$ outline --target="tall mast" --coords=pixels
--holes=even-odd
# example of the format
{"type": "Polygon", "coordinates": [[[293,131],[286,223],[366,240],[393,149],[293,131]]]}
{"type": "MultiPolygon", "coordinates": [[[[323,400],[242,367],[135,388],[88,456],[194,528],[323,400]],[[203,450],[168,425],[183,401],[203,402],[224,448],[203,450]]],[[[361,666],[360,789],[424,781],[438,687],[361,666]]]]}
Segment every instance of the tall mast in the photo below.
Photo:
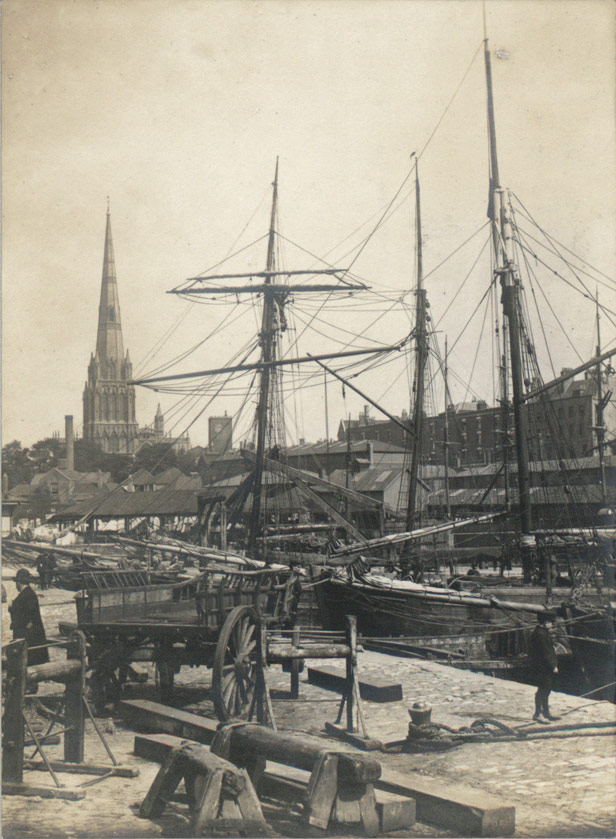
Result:
{"type": "Polygon", "coordinates": [[[422,452],[424,387],[425,368],[427,359],[426,302],[426,293],[423,287],[423,265],[419,175],[416,163],[416,225],[417,275],[416,298],[416,320],[415,324],[416,342],[416,358],[414,387],[415,393],[415,399],[413,409],[413,429],[415,436],[412,452],[409,476],[409,488],[406,521],[407,530],[412,530],[416,523],[419,467],[422,452]]]}
{"type": "MultiPolygon", "coordinates": [[[[256,554],[261,512],[262,486],[269,408],[271,368],[265,365],[261,370],[259,396],[257,411],[257,429],[256,456],[252,490],[253,499],[250,517],[248,547],[251,554],[256,554]]],[[[262,362],[274,361],[276,349],[276,331],[274,294],[270,287],[274,285],[275,278],[271,274],[275,269],[275,231],[278,196],[278,159],[277,157],[273,187],[272,203],[263,296],[262,326],[260,336],[262,362]]]]}
{"type": "Polygon", "coordinates": [[[451,520],[450,488],[449,485],[449,432],[448,411],[449,403],[448,380],[448,343],[447,336],[445,336],[444,376],[445,405],[444,426],[444,454],[445,486],[446,512],[447,519],[451,520]]]}
{"type": "Polygon", "coordinates": [[[325,414],[326,449],[326,467],[325,469],[326,477],[329,477],[330,469],[330,445],[329,422],[328,404],[327,381],[327,370],[324,369],[324,392],[325,414]]]}
{"type": "MultiPolygon", "coordinates": [[[[349,413],[348,417],[346,439],[345,472],[345,487],[348,492],[350,486],[350,481],[352,457],[351,436],[351,414],[349,413]]],[[[350,505],[349,496],[346,494],[345,501],[345,517],[348,522],[350,516],[350,505]]],[[[348,529],[345,533],[345,538],[347,545],[351,541],[348,529]]]]}
{"type": "Polygon", "coordinates": [[[490,55],[486,38],[484,44],[487,91],[489,140],[490,148],[490,196],[488,215],[492,221],[493,236],[497,274],[501,283],[503,311],[508,326],[514,415],[516,451],[518,474],[519,516],[521,534],[530,534],[531,522],[527,419],[523,404],[524,399],[519,296],[520,280],[514,258],[514,247],[510,205],[508,193],[500,186],[496,140],[490,55]]]}
{"type": "MultiPolygon", "coordinates": [[[[606,475],[604,457],[604,440],[605,432],[603,412],[604,404],[602,376],[601,363],[599,362],[596,368],[597,390],[596,417],[596,428],[595,428],[599,458],[602,503],[604,507],[607,502],[606,475]]],[[[600,318],[598,296],[598,291],[596,294],[596,316],[597,342],[596,353],[597,357],[601,357],[600,318]]]]}
{"type": "Polygon", "coordinates": [[[506,508],[509,509],[510,505],[510,469],[509,462],[510,446],[509,423],[510,414],[509,405],[509,394],[508,377],[509,365],[508,342],[508,330],[506,320],[503,323],[503,333],[501,373],[501,390],[502,408],[501,412],[502,424],[502,448],[505,500],[506,508]]]}

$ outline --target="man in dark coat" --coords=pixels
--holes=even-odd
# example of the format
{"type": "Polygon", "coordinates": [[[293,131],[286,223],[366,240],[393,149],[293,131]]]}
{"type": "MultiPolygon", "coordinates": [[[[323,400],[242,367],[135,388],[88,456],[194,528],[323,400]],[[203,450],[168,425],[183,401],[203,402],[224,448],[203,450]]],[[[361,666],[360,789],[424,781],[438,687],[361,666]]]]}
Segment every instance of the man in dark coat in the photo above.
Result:
{"type": "Polygon", "coordinates": [[[47,588],[51,588],[53,586],[56,568],[56,559],[54,553],[51,551],[47,551],[47,588]]]}
{"type": "Polygon", "coordinates": [[[28,648],[28,666],[49,662],[48,648],[44,646],[47,642],[46,636],[40,613],[38,597],[30,585],[32,579],[29,570],[21,568],[17,571],[15,579],[18,595],[9,607],[11,618],[11,628],[13,632],[13,639],[26,639],[28,648]],[[39,649],[30,649],[34,647],[39,649]]]}
{"type": "Polygon", "coordinates": [[[36,566],[40,582],[40,588],[44,590],[48,588],[48,576],[47,572],[48,568],[48,557],[46,552],[38,554],[36,566]]]}
{"type": "Polygon", "coordinates": [[[538,614],[538,622],[530,636],[530,657],[538,687],[535,697],[535,712],[532,719],[539,721],[552,721],[560,718],[551,715],[549,708],[549,697],[552,687],[553,675],[558,672],[556,651],[549,630],[551,623],[549,616],[545,614],[538,614]]]}

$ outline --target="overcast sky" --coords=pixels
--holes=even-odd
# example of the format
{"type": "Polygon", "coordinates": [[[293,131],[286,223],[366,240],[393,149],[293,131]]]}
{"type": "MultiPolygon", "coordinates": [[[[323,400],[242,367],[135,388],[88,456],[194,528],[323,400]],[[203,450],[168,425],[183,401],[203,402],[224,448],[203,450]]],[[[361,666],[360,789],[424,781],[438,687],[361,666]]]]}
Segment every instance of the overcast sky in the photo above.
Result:
{"type": "MultiPolygon", "coordinates": [[[[280,155],[280,217],[283,234],[314,254],[343,258],[346,237],[382,210],[408,174],[410,152],[423,150],[483,40],[482,5],[474,0],[365,0],[238,2],[231,0],[3,0],[3,443],[19,438],[25,446],[62,428],[64,414],[73,413],[79,430],[87,365],[95,344],[107,197],[110,201],[124,340],[136,369],[188,305],[165,291],[223,259],[240,235],[239,247],[267,232],[271,181],[276,155],[280,155]]],[[[489,44],[501,57],[493,60],[501,178],[551,234],[610,277],[614,276],[614,4],[605,0],[498,0],[486,3],[489,44]]],[[[488,195],[484,63],[480,53],[420,159],[425,272],[429,271],[484,223],[488,195]]],[[[362,252],[353,269],[375,287],[406,290],[413,281],[413,202],[408,199],[362,252]]],[[[542,288],[568,334],[559,337],[556,320],[546,325],[555,367],[573,366],[593,352],[593,312],[576,292],[546,273],[542,288]]],[[[427,278],[426,286],[440,334],[455,337],[478,301],[490,276],[467,287],[442,319],[451,296],[480,250],[482,233],[461,260],[427,278]]],[[[157,355],[142,368],[144,374],[198,342],[226,313],[221,305],[194,306],[157,355]]],[[[255,328],[250,312],[231,335],[185,360],[177,370],[222,365],[255,328]]],[[[409,404],[404,374],[383,368],[360,385],[398,413],[409,404]]],[[[290,426],[292,436],[324,437],[322,388],[303,395],[290,426]]],[[[398,311],[367,332],[367,340],[395,341],[409,329],[408,318],[398,311]]],[[[331,437],[345,412],[357,413],[364,400],[333,388],[329,408],[331,437]]],[[[158,401],[171,414],[175,398],[138,389],[137,412],[141,425],[151,422],[158,401]]],[[[475,324],[458,343],[450,361],[461,377],[472,365],[475,324]]],[[[230,395],[213,404],[189,430],[194,443],[207,443],[206,416],[238,407],[230,395]]],[[[486,353],[481,354],[471,392],[491,402],[494,390],[486,353]]],[[[352,330],[369,314],[337,311],[329,321],[352,330]]],[[[239,266],[254,267],[266,260],[263,241],[239,266]]],[[[305,268],[305,256],[288,246],[287,268],[305,268]]],[[[601,289],[602,303],[616,310],[613,292],[601,289]]],[[[614,338],[614,327],[602,320],[604,345],[614,338]]],[[[202,405],[175,422],[189,424],[202,405]]]]}

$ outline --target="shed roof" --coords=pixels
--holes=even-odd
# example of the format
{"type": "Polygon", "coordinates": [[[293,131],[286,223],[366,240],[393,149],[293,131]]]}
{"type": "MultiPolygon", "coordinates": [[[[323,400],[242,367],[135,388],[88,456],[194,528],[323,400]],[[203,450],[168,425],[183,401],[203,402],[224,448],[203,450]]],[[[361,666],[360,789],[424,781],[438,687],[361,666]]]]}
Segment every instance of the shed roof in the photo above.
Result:
{"type": "Polygon", "coordinates": [[[195,493],[191,490],[162,489],[158,491],[130,492],[120,486],[109,494],[103,494],[98,498],[93,498],[70,506],[53,516],[52,520],[76,520],[91,512],[94,518],[119,518],[135,516],[170,515],[197,515],[197,499],[195,493]]]}

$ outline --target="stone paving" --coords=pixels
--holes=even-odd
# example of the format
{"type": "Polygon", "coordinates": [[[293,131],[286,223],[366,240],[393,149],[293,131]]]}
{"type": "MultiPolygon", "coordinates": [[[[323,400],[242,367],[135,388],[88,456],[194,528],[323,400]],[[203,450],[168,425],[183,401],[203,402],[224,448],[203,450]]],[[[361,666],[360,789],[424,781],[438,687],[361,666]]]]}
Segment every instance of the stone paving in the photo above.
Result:
{"type": "MultiPolygon", "coordinates": [[[[444,752],[424,754],[392,754],[378,755],[384,764],[401,771],[417,771],[499,795],[516,807],[516,835],[529,837],[612,836],[616,835],[616,739],[611,736],[571,736],[520,742],[469,743],[444,752]]],[[[457,729],[468,725],[479,717],[493,717],[511,728],[529,723],[534,709],[534,687],[453,668],[433,662],[403,659],[372,652],[362,652],[359,657],[359,672],[367,677],[402,683],[404,701],[385,704],[363,701],[369,735],[386,743],[405,738],[409,721],[408,709],[417,699],[428,701],[432,707],[432,721],[457,729]]],[[[334,721],[338,702],[330,700],[334,694],[307,683],[307,674],[302,675],[300,685],[300,697],[318,702],[274,701],[275,715],[280,726],[321,728],[325,720],[334,721]]],[[[551,712],[562,716],[562,724],[616,722],[616,706],[556,693],[551,696],[551,712]]],[[[273,670],[272,687],[288,688],[288,677],[273,670]]]]}

